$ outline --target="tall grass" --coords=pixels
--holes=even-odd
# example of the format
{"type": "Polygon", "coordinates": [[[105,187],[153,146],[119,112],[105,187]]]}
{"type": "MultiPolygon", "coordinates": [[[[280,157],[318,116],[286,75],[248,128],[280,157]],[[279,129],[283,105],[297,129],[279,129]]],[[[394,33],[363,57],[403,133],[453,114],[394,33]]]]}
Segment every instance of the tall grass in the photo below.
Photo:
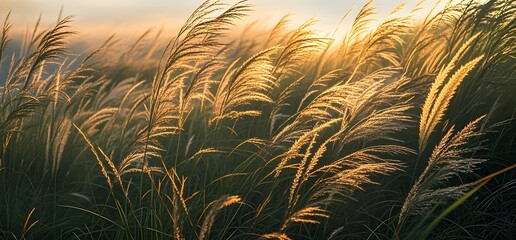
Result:
{"type": "Polygon", "coordinates": [[[485,224],[481,232],[473,228],[479,218],[495,216],[501,221],[514,222],[513,200],[493,202],[492,198],[514,198],[513,187],[514,122],[515,38],[514,4],[507,0],[449,3],[443,10],[435,9],[422,22],[415,19],[419,8],[399,18],[400,5],[374,30],[367,30],[374,18],[374,2],[370,1],[360,10],[345,38],[340,42],[330,37],[320,37],[315,30],[315,20],[309,20],[297,28],[288,28],[288,14],[269,32],[256,37],[256,44],[247,38],[231,39],[226,34],[253,8],[248,1],[231,4],[207,0],[197,8],[176,35],[162,45],[159,40],[143,41],[150,34],[146,31],[127,51],[116,55],[111,37],[89,56],[74,55],[67,47],[67,38],[73,34],[71,17],[61,18],[53,28],[41,29],[38,23],[23,48],[6,57],[12,25],[7,15],[3,28],[0,49],[2,85],[0,104],[0,138],[2,145],[0,164],[0,237],[8,239],[250,239],[323,239],[374,238],[410,239],[440,236],[455,238],[513,237],[514,226],[505,229],[485,224]],[[462,211],[469,211],[468,218],[449,213],[458,207],[462,211]],[[438,223],[446,220],[458,224],[454,229],[438,223]]]}

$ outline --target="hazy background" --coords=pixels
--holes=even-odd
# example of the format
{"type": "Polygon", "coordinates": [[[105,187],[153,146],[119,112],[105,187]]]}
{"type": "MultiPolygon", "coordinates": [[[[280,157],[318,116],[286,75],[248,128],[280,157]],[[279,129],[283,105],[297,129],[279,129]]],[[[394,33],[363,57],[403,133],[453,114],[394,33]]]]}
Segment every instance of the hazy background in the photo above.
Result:
{"type": "MultiPolygon", "coordinates": [[[[135,36],[150,28],[158,29],[162,28],[166,31],[176,31],[196,7],[204,1],[197,0],[52,0],[0,0],[0,17],[2,21],[10,10],[13,26],[13,32],[20,33],[30,31],[41,13],[44,26],[54,24],[62,6],[64,15],[75,15],[73,26],[80,32],[80,36],[104,35],[112,33],[135,36]]],[[[334,30],[343,15],[350,9],[354,10],[344,25],[351,25],[354,16],[367,1],[363,0],[253,0],[254,10],[250,16],[239,22],[240,26],[247,25],[255,22],[256,27],[267,27],[275,23],[285,14],[292,13],[292,28],[313,17],[319,20],[317,29],[327,33],[334,30]]],[[[377,8],[378,15],[376,19],[381,20],[394,8],[404,2],[408,2],[402,13],[408,13],[419,1],[387,0],[378,0],[373,3],[377,8]]],[[[421,11],[421,15],[433,7],[437,0],[428,0],[423,5],[425,10],[421,11]]],[[[225,3],[234,3],[234,0],[226,0],[225,3]]]]}

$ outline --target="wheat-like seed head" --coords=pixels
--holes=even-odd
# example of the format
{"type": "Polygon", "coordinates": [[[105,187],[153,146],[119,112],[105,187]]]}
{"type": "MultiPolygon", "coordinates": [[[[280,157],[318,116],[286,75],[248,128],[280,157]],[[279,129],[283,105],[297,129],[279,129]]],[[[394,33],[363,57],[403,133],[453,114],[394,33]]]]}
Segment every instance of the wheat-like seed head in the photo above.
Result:
{"type": "Polygon", "coordinates": [[[468,142],[482,134],[482,131],[476,131],[477,126],[484,117],[484,115],[466,125],[462,130],[455,132],[452,126],[434,149],[428,161],[428,164],[411,189],[403,204],[399,217],[399,223],[409,216],[407,215],[424,213],[431,208],[447,199],[456,199],[464,194],[467,189],[472,186],[469,184],[464,184],[456,186],[442,187],[443,183],[454,177],[473,172],[476,166],[486,160],[467,156],[480,149],[475,146],[467,146],[468,142]]]}
{"type": "Polygon", "coordinates": [[[317,224],[321,223],[316,219],[321,218],[329,218],[329,212],[317,206],[308,206],[298,211],[293,214],[286,220],[282,226],[280,231],[284,231],[291,223],[302,223],[317,224]]]}
{"type": "MultiPolygon", "coordinates": [[[[423,107],[423,111],[420,125],[419,142],[419,151],[422,152],[426,145],[430,135],[442,118],[449,105],[452,98],[462,81],[467,75],[483,57],[483,55],[470,61],[459,69],[451,76],[449,80],[442,88],[439,93],[431,91],[423,107]]],[[[441,80],[437,79],[434,85],[441,85],[441,80]]],[[[432,89],[437,88],[433,86],[432,89]]]]}
{"type": "Polygon", "coordinates": [[[97,161],[97,162],[101,168],[101,171],[106,180],[107,183],[111,190],[113,187],[113,186],[110,178],[103,162],[100,158],[98,154],[96,149],[88,138],[84,133],[78,126],[74,124],[74,128],[75,127],[86,142],[90,149],[94,155],[97,161]]]}
{"type": "Polygon", "coordinates": [[[313,147],[316,142],[317,134],[315,134],[312,138],[300,163],[297,169],[296,174],[294,178],[290,188],[289,201],[289,208],[291,208],[294,204],[295,206],[295,201],[296,197],[294,196],[296,191],[298,187],[302,182],[302,177],[303,173],[305,170],[305,166],[307,163],[309,158],[312,154],[311,151],[313,147]]]}
{"type": "Polygon", "coordinates": [[[261,236],[260,235],[260,239],[270,239],[287,240],[291,240],[291,238],[287,235],[283,233],[268,233],[270,234],[265,234],[261,236]]]}
{"type": "Polygon", "coordinates": [[[233,62],[232,66],[228,69],[226,73],[218,87],[213,106],[214,110],[210,123],[215,123],[225,119],[237,119],[246,116],[258,116],[262,113],[258,110],[243,110],[240,108],[256,103],[269,103],[273,100],[265,93],[274,88],[275,84],[271,74],[272,70],[272,61],[270,57],[276,50],[276,48],[269,48],[253,56],[237,68],[233,68],[238,61],[233,62]]]}
{"type": "Polygon", "coordinates": [[[206,239],[206,238],[215,220],[215,218],[219,211],[228,206],[239,203],[242,203],[242,199],[240,197],[236,196],[224,196],[209,204],[211,205],[210,210],[206,216],[201,228],[201,231],[199,235],[199,240],[206,239]]]}
{"type": "Polygon", "coordinates": [[[287,152],[283,155],[281,160],[275,169],[275,177],[278,177],[281,173],[283,169],[291,159],[301,155],[299,152],[302,147],[307,143],[311,137],[316,136],[320,132],[330,127],[337,122],[341,121],[341,119],[334,119],[318,126],[310,131],[306,132],[294,142],[287,152]]]}

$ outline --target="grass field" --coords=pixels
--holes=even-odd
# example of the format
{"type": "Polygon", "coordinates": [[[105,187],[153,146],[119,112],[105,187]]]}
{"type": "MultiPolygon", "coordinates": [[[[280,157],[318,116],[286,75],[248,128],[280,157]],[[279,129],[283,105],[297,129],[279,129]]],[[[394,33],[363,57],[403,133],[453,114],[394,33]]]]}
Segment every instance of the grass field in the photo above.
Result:
{"type": "Polygon", "coordinates": [[[243,23],[252,8],[251,2],[243,1],[231,5],[208,0],[198,7],[175,36],[164,42],[145,33],[131,45],[118,44],[111,37],[91,53],[79,54],[72,52],[67,44],[69,37],[75,34],[72,18],[63,16],[57,24],[47,29],[38,25],[23,38],[11,38],[10,30],[13,24],[6,15],[0,42],[0,142],[0,239],[426,239],[516,239],[516,84],[516,4],[510,0],[491,0],[482,2],[466,1],[451,3],[422,17],[419,10],[400,16],[398,7],[372,30],[370,23],[375,19],[373,2],[369,2],[354,16],[347,16],[343,21],[351,24],[343,39],[317,33],[314,19],[299,26],[289,24],[288,15],[268,31],[236,34],[234,25],[243,23]],[[11,40],[22,43],[20,49],[9,50],[11,40]]]}

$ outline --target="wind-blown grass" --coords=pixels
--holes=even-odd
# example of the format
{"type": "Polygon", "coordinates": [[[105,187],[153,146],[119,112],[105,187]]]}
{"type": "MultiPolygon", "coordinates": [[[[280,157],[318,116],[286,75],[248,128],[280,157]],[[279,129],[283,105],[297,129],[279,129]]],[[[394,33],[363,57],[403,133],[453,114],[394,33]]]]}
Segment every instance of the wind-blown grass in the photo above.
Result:
{"type": "Polygon", "coordinates": [[[245,37],[231,40],[226,34],[252,9],[247,0],[230,5],[208,0],[197,8],[176,35],[163,44],[157,38],[147,44],[148,31],[120,54],[114,53],[111,38],[88,56],[75,55],[67,48],[67,38],[73,34],[72,17],[65,17],[48,30],[41,30],[38,23],[24,48],[8,56],[10,20],[6,16],[0,44],[1,79],[0,118],[0,138],[2,145],[0,164],[0,212],[0,237],[8,239],[66,239],[70,238],[123,239],[323,239],[370,238],[412,239],[427,236],[484,238],[494,236],[511,237],[513,229],[487,225],[481,230],[474,229],[479,218],[496,216],[500,223],[514,221],[513,201],[494,201],[514,197],[514,172],[509,171],[495,176],[489,184],[477,180],[499,169],[511,169],[515,134],[513,92],[515,84],[514,6],[507,0],[450,4],[442,10],[435,9],[421,22],[415,22],[416,9],[406,16],[399,16],[400,5],[376,29],[368,30],[376,9],[372,0],[360,10],[343,41],[317,35],[315,20],[309,20],[297,28],[290,30],[287,15],[255,45],[245,37]],[[461,225],[453,230],[443,224],[442,208],[468,212],[468,219],[446,211],[447,220],[461,225]]]}

